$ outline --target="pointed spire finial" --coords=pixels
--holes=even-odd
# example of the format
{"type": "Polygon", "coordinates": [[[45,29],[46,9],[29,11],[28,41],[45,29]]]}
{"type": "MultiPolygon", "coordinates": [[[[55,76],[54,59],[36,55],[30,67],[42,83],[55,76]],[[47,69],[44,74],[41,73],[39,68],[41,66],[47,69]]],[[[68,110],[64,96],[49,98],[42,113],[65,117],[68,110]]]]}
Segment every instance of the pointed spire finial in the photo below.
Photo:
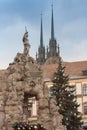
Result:
{"type": "Polygon", "coordinates": [[[43,47],[43,31],[42,18],[42,11],[41,13],[41,27],[40,40],[40,46],[43,47]]]}
{"type": "Polygon", "coordinates": [[[53,12],[53,2],[51,6],[52,6],[52,11],[51,24],[51,39],[54,39],[54,25],[53,12]]]}
{"type": "Polygon", "coordinates": [[[51,7],[52,5],[52,10],[53,8],[53,1],[51,7]]]}
{"type": "Polygon", "coordinates": [[[42,19],[42,15],[43,15],[41,11],[41,17],[42,19]]]}

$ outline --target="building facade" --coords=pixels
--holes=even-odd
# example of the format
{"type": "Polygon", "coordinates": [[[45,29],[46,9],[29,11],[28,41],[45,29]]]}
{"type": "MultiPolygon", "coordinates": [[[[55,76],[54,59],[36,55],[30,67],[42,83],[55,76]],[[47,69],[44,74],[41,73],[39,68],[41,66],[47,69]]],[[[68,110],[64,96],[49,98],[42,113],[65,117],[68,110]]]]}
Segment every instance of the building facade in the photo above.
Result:
{"type": "MultiPolygon", "coordinates": [[[[79,112],[81,112],[82,118],[82,122],[84,122],[84,125],[85,123],[87,127],[87,61],[79,61],[75,62],[63,62],[63,64],[66,68],[65,69],[65,74],[68,75],[69,75],[69,85],[74,87],[72,89],[76,90],[75,91],[74,93],[77,97],[77,102],[80,106],[78,108],[79,112]]],[[[55,71],[56,73],[56,70],[58,66],[58,64],[45,64],[42,66],[43,72],[44,82],[47,87],[48,85],[48,88],[52,86],[53,85],[52,80],[52,78],[55,71]]]]}
{"type": "Polygon", "coordinates": [[[77,101],[80,106],[79,106],[78,110],[81,112],[82,116],[82,121],[85,123],[87,123],[87,76],[83,78],[84,77],[81,77],[71,78],[69,81],[70,86],[73,86],[73,89],[75,89],[75,94],[77,97],[77,101]]]}

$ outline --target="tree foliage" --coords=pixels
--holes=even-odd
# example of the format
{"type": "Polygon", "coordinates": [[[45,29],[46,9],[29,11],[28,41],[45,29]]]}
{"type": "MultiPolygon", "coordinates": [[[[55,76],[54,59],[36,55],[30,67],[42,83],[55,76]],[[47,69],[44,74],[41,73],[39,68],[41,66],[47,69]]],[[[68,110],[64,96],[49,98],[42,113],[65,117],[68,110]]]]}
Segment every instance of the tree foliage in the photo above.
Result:
{"type": "Polygon", "coordinates": [[[56,101],[56,105],[57,105],[59,109],[58,110],[59,113],[62,114],[63,118],[62,119],[62,124],[66,126],[67,130],[78,130],[80,129],[81,119],[81,115],[79,111],[78,110],[79,105],[77,103],[75,93],[74,95],[75,89],[74,91],[73,87],[70,87],[68,82],[69,80],[69,76],[66,76],[65,73],[65,66],[62,65],[62,61],[60,57],[58,66],[57,70],[58,71],[54,73],[53,84],[53,88],[52,86],[51,90],[53,94],[53,96],[55,96],[56,101]]]}

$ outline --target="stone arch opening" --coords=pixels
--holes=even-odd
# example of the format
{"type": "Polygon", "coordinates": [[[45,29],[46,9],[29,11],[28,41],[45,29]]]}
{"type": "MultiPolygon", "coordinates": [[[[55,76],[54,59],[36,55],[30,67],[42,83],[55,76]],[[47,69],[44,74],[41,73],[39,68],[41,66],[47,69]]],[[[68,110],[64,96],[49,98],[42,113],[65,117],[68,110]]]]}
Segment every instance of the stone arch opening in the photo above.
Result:
{"type": "Polygon", "coordinates": [[[37,116],[38,106],[38,101],[37,94],[33,93],[24,92],[24,97],[23,104],[23,108],[24,120],[27,121],[32,122],[37,120],[37,116]]]}

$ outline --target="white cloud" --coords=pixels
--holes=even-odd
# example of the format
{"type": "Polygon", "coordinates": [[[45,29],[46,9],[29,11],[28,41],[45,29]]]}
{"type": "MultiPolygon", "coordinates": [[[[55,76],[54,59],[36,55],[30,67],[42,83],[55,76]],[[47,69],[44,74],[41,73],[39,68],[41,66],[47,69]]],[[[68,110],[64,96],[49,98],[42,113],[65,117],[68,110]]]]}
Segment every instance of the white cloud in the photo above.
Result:
{"type": "Polygon", "coordinates": [[[74,44],[70,41],[65,41],[66,49],[65,51],[63,48],[62,52],[62,56],[64,61],[76,61],[87,60],[87,39],[83,40],[78,43],[74,43],[74,44]]]}
{"type": "Polygon", "coordinates": [[[68,23],[67,23],[63,26],[61,30],[61,35],[60,33],[61,37],[62,45],[60,43],[61,47],[61,53],[64,61],[74,61],[83,60],[87,60],[87,29],[86,22],[87,24],[87,19],[76,19],[72,21],[68,23]]]}
{"type": "Polygon", "coordinates": [[[63,34],[67,34],[68,33],[69,34],[70,33],[74,34],[75,32],[76,35],[81,33],[82,35],[82,32],[84,36],[84,33],[87,33],[87,25],[86,27],[87,23],[87,19],[81,19],[83,18],[79,19],[75,19],[72,21],[68,23],[63,26],[62,31],[63,34]]]}
{"type": "Polygon", "coordinates": [[[75,53],[78,60],[82,60],[80,59],[85,60],[87,60],[87,39],[85,39],[83,40],[75,46],[74,45],[75,51],[75,53]]]}

